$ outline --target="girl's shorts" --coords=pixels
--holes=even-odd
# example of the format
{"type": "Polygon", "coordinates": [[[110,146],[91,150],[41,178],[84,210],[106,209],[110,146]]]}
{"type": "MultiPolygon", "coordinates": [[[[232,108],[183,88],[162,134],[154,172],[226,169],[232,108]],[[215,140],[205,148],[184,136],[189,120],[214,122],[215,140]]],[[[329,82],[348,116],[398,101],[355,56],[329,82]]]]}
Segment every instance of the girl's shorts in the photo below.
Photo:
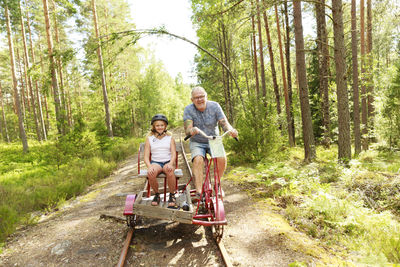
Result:
{"type": "Polygon", "coordinates": [[[164,165],[165,165],[171,161],[161,162],[159,162],[151,160],[151,162],[149,163],[153,164],[157,164],[161,166],[163,169],[164,165]]]}

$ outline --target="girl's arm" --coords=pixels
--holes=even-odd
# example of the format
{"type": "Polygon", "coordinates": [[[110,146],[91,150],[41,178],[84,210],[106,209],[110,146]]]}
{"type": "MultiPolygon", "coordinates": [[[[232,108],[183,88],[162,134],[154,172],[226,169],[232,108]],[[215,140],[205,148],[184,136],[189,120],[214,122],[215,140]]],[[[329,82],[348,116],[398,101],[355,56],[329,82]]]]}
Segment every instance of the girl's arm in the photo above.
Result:
{"type": "Polygon", "coordinates": [[[151,164],[150,163],[150,153],[151,149],[150,144],[148,136],[146,139],[144,151],[144,161],[147,167],[149,168],[151,164]]]}
{"type": "Polygon", "coordinates": [[[173,137],[171,137],[171,142],[170,146],[171,152],[171,158],[170,162],[174,168],[175,170],[176,160],[176,145],[175,141],[173,137]]]}

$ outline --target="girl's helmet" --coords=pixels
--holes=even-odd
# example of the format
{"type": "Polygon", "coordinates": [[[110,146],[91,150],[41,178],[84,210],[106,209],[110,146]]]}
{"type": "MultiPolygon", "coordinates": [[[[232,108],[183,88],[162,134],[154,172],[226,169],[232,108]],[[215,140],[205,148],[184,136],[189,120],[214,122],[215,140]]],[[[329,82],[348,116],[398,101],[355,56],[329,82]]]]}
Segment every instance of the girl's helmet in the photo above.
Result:
{"type": "Polygon", "coordinates": [[[154,122],[159,120],[164,121],[168,126],[168,120],[166,116],[162,114],[158,114],[154,115],[151,121],[151,124],[152,126],[154,122]]]}

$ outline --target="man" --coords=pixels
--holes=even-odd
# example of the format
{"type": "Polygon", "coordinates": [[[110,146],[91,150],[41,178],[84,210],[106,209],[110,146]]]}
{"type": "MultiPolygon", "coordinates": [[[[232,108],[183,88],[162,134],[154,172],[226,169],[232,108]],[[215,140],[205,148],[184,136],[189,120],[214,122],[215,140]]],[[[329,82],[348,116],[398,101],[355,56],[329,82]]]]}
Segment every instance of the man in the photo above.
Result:
{"type": "MultiPolygon", "coordinates": [[[[229,131],[232,137],[238,137],[238,132],[229,123],[220,105],[216,102],[207,100],[207,94],[204,88],[198,86],[192,89],[191,96],[192,104],[185,107],[183,117],[184,121],[185,135],[192,135],[190,142],[190,148],[193,165],[193,173],[197,196],[200,198],[200,195],[202,191],[203,179],[204,159],[206,152],[210,154],[210,149],[208,143],[208,139],[199,134],[199,128],[208,135],[211,136],[219,135],[218,125],[220,125],[224,132],[229,131]]],[[[226,167],[226,157],[217,158],[218,173],[221,178],[226,167]]]]}

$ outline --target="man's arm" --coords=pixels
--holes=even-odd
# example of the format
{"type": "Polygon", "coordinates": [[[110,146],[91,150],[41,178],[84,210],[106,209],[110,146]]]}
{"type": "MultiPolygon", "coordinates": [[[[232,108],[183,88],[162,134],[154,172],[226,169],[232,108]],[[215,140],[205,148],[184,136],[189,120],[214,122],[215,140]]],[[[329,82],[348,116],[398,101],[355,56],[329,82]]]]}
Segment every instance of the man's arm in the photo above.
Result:
{"type": "Polygon", "coordinates": [[[218,121],[218,122],[221,127],[222,128],[224,132],[226,132],[234,128],[229,124],[229,123],[226,118],[224,118],[218,121]]]}
{"type": "Polygon", "coordinates": [[[222,128],[224,132],[230,131],[229,135],[230,134],[233,137],[237,137],[238,135],[238,133],[236,129],[235,129],[231,126],[226,118],[224,118],[218,121],[218,122],[221,127],[222,128]]]}
{"type": "Polygon", "coordinates": [[[187,135],[191,135],[192,130],[193,126],[193,121],[188,119],[189,120],[185,120],[184,123],[184,127],[186,137],[187,135]]]}

